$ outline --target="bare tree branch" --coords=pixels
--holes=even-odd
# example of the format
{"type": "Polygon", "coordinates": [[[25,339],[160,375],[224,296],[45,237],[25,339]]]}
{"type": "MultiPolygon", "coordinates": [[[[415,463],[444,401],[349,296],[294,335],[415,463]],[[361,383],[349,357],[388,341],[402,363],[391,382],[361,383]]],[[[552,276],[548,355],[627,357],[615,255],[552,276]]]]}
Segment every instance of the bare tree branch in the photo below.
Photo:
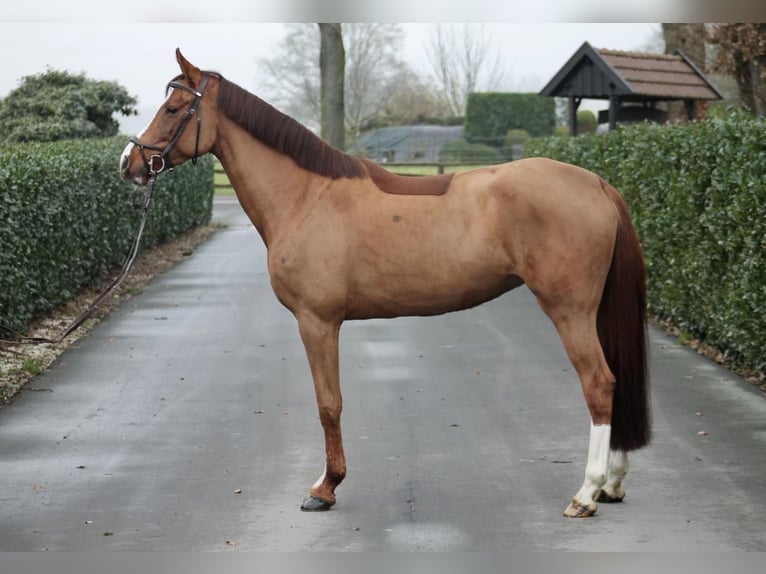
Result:
{"type": "MultiPolygon", "coordinates": [[[[348,144],[353,145],[355,139],[367,126],[392,121],[414,121],[418,117],[449,115],[445,108],[435,101],[433,90],[406,65],[399,57],[403,34],[398,24],[359,23],[342,25],[345,54],[345,121],[348,144]]],[[[318,26],[311,24],[287,24],[287,34],[273,56],[260,62],[268,99],[284,111],[317,131],[321,124],[320,77],[317,63],[320,57],[320,36],[318,26]]]]}
{"type": "Polygon", "coordinates": [[[717,47],[714,70],[733,76],[737,83],[742,100],[745,106],[758,116],[766,116],[766,23],[726,23],[713,26],[707,40],[717,47]]]}
{"type": "Polygon", "coordinates": [[[287,32],[281,44],[277,48],[274,57],[260,60],[259,65],[265,77],[264,82],[268,99],[282,110],[314,129],[319,129],[321,114],[320,77],[318,64],[320,55],[320,37],[318,28],[313,23],[286,24],[287,32]]]}
{"type": "Polygon", "coordinates": [[[464,115],[468,94],[480,89],[491,90],[500,85],[503,75],[499,54],[490,59],[489,48],[492,40],[483,25],[463,24],[459,36],[454,27],[437,24],[433,30],[427,56],[442,98],[454,116],[464,115]]]}

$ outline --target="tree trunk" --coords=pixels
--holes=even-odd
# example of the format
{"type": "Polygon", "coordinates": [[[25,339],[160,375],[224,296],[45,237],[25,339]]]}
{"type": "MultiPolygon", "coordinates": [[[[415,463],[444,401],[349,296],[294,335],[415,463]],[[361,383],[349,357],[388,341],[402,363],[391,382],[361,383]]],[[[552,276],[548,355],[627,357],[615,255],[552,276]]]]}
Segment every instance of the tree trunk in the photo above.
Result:
{"type": "Polygon", "coordinates": [[[344,98],[345,56],[341,27],[341,23],[319,23],[321,42],[320,46],[321,106],[321,137],[330,144],[340,149],[345,149],[345,121],[344,98]]]}
{"type": "MultiPolygon", "coordinates": [[[[704,72],[706,65],[705,36],[705,27],[703,23],[662,23],[662,29],[666,54],[671,54],[680,49],[698,68],[704,72]]],[[[682,122],[689,119],[683,102],[668,102],[668,122],[682,122]]]]}
{"type": "Polygon", "coordinates": [[[742,105],[752,113],[758,116],[766,116],[766,82],[764,78],[766,74],[766,58],[755,58],[747,59],[743,57],[741,53],[731,53],[731,73],[736,81],[742,105]]]}
{"type": "Polygon", "coordinates": [[[762,117],[766,116],[766,58],[761,58],[760,61],[755,70],[756,74],[753,79],[754,89],[756,96],[755,109],[758,116],[762,117]]]}
{"type": "Polygon", "coordinates": [[[680,49],[698,68],[704,72],[706,68],[705,27],[704,23],[663,23],[662,28],[666,54],[673,54],[676,50],[680,49]]]}

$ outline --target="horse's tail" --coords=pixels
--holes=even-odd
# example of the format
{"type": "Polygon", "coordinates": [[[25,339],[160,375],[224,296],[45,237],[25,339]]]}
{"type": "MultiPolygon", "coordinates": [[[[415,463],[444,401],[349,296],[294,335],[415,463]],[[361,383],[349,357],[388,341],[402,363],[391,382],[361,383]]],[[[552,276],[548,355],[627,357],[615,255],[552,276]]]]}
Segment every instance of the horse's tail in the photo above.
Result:
{"type": "Polygon", "coordinates": [[[597,330],[607,363],[616,380],[612,411],[611,448],[627,451],[638,449],[648,444],[651,435],[647,359],[646,306],[646,270],[639,241],[625,202],[617,190],[602,179],[601,186],[617,208],[619,215],[619,222],[611,265],[607,277],[597,316],[597,330]]]}

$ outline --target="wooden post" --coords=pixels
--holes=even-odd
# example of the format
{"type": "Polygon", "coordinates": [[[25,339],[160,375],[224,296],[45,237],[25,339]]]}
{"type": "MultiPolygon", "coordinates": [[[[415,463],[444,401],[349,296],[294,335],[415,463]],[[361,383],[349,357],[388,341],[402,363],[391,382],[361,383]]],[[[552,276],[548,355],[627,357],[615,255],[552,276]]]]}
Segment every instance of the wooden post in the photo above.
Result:
{"type": "Polygon", "coordinates": [[[570,137],[576,137],[577,133],[577,111],[583,98],[569,95],[569,121],[570,137]]]}
{"type": "Polygon", "coordinates": [[[618,112],[619,106],[619,100],[617,96],[611,95],[609,99],[609,131],[612,131],[616,129],[618,112]]]}

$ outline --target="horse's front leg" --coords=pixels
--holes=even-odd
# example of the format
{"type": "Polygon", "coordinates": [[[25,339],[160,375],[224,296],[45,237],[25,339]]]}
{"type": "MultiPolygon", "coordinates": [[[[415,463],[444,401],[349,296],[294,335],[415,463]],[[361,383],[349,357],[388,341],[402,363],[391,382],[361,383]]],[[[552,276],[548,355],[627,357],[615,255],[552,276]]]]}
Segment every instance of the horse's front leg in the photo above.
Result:
{"type": "Polygon", "coordinates": [[[342,409],[342,399],[339,380],[339,355],[338,346],[340,323],[323,321],[312,314],[298,316],[300,333],[306,350],[313,378],[320,420],[324,431],[326,456],[325,470],[302,503],[301,509],[308,511],[328,510],[336,502],[335,489],[342,481],[346,474],[346,465],[342,442],[340,418],[342,409]]]}

